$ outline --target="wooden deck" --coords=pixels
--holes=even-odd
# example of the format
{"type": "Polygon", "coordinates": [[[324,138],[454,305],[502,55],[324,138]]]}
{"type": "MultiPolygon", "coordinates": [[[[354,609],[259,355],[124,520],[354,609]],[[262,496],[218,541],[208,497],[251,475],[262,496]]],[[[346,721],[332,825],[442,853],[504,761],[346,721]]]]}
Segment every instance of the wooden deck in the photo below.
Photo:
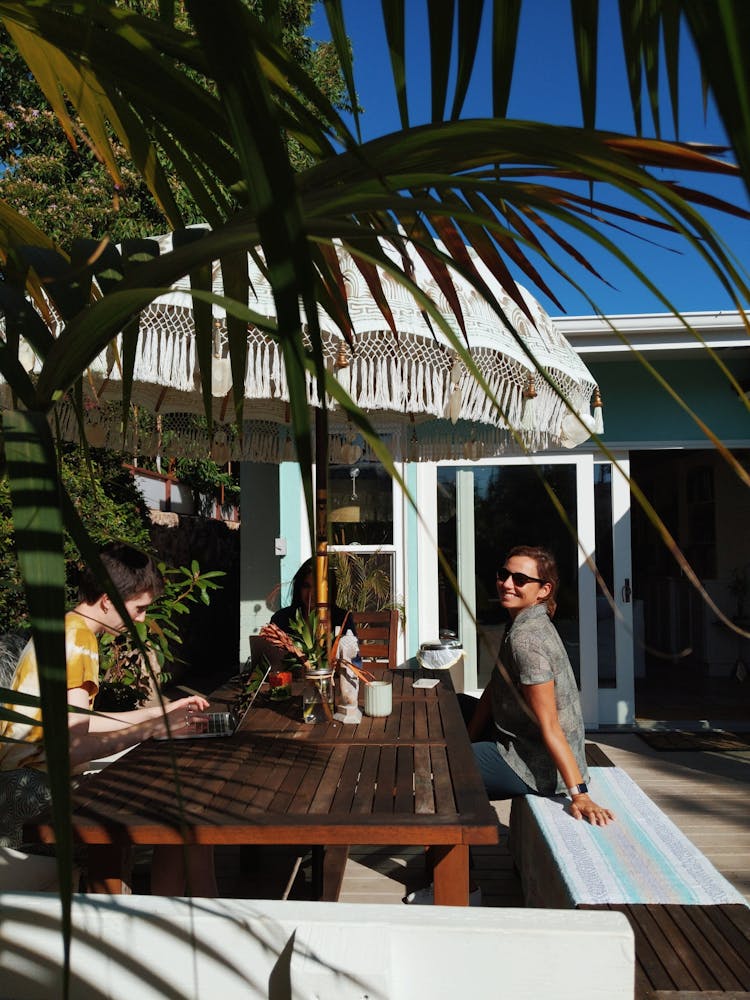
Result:
{"type": "MultiPolygon", "coordinates": [[[[624,769],[750,902],[750,751],[715,753],[702,751],[656,752],[635,734],[600,734],[595,741],[616,765],[624,769]]],[[[424,854],[419,848],[370,846],[352,846],[339,899],[348,902],[376,902],[400,905],[406,892],[425,883],[424,854]]],[[[264,857],[240,872],[238,849],[221,849],[218,865],[222,893],[229,896],[255,895],[281,899],[286,892],[291,898],[308,898],[311,891],[311,866],[309,857],[282,848],[265,850],[264,857]]],[[[474,879],[482,886],[484,906],[523,906],[520,886],[507,849],[507,826],[510,802],[495,803],[500,827],[500,844],[490,847],[473,848],[474,879]]]]}
{"type": "MultiPolygon", "coordinates": [[[[750,751],[723,753],[654,751],[634,734],[601,734],[595,741],[617,766],[624,768],[643,789],[750,902],[750,751]]],[[[405,887],[412,888],[423,880],[422,860],[418,853],[368,851],[353,848],[347,868],[340,898],[350,902],[365,901],[400,902],[405,887]]],[[[507,825],[510,803],[500,802],[495,804],[501,826],[501,843],[496,847],[474,849],[475,877],[483,889],[483,906],[522,906],[520,887],[507,850],[507,825]]]]}

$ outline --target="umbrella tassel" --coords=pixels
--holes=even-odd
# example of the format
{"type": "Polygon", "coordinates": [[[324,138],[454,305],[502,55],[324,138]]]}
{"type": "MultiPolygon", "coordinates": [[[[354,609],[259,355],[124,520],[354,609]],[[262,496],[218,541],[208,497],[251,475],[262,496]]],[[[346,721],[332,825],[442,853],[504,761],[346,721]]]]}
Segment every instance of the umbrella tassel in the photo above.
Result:
{"type": "Polygon", "coordinates": [[[599,388],[600,387],[596,386],[593,395],[593,414],[594,422],[593,429],[598,436],[604,433],[603,412],[603,403],[599,388]]]}
{"type": "Polygon", "coordinates": [[[449,391],[448,414],[452,424],[456,424],[461,414],[462,404],[462,391],[461,387],[462,373],[462,367],[460,359],[456,358],[453,363],[451,370],[449,384],[449,391]]]}
{"type": "Polygon", "coordinates": [[[534,376],[529,375],[526,387],[523,393],[523,401],[521,413],[520,429],[527,432],[531,432],[535,429],[536,423],[536,401],[537,395],[534,376]]]}

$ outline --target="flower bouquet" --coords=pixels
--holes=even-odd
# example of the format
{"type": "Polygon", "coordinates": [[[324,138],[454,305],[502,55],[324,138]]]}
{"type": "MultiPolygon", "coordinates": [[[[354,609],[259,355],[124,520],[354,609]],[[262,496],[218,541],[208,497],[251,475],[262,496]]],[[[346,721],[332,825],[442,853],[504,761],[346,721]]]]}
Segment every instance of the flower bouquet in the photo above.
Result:
{"type": "MultiPolygon", "coordinates": [[[[300,610],[290,624],[290,635],[274,624],[263,625],[259,634],[283,653],[285,665],[289,668],[288,674],[303,675],[308,682],[308,688],[303,699],[309,701],[310,711],[304,716],[309,721],[327,720],[333,719],[333,690],[332,679],[335,668],[346,673],[352,681],[354,677],[364,680],[368,679],[348,658],[342,659],[340,651],[346,657],[350,657],[357,639],[350,633],[345,636],[346,618],[339,633],[334,639],[329,653],[325,636],[321,633],[318,614],[313,611],[306,617],[300,610]]],[[[282,696],[272,693],[279,688],[272,688],[271,698],[282,696]]]]}
{"type": "Polygon", "coordinates": [[[327,667],[328,659],[324,637],[318,636],[318,615],[314,612],[306,620],[300,610],[290,624],[291,635],[275,625],[269,623],[260,629],[259,635],[281,652],[285,664],[290,672],[297,676],[327,667]]]}

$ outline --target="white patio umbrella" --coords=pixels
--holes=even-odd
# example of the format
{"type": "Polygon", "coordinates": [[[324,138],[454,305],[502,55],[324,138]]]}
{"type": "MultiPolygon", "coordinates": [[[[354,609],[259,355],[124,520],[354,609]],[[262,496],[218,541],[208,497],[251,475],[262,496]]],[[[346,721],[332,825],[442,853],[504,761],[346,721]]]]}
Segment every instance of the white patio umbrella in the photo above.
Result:
{"type": "MultiPolygon", "coordinates": [[[[468,459],[573,444],[588,436],[553,389],[537,373],[533,360],[563,392],[571,407],[593,429],[590,405],[596,389],[593,377],[534,297],[521,288],[533,322],[475,256],[475,266],[497,299],[529,355],[470,284],[455,273],[452,277],[463,314],[470,355],[499,403],[500,410],[468,371],[446,336],[438,329],[431,330],[410,292],[381,272],[381,282],[399,334],[394,337],[356,264],[346,250],[339,248],[339,261],[347,291],[347,303],[355,331],[351,350],[334,321],[322,308],[318,310],[325,358],[357,405],[363,409],[387,443],[394,460],[468,459]]],[[[205,457],[210,446],[216,460],[276,462],[295,458],[287,430],[289,393],[280,348],[264,332],[249,326],[242,438],[235,431],[224,310],[213,306],[215,338],[212,380],[214,430],[212,443],[188,415],[204,413],[194,333],[192,302],[187,277],[142,312],[131,402],[162,416],[162,427],[169,427],[169,453],[205,457]]],[[[131,420],[128,440],[123,445],[117,408],[104,405],[121,399],[122,388],[117,350],[104,351],[91,367],[87,384],[87,434],[92,444],[155,455],[162,444],[153,428],[146,434],[131,420]]],[[[335,403],[329,398],[329,461],[351,463],[362,456],[363,443],[335,403]]],[[[464,338],[452,310],[426,265],[414,254],[414,281],[438,306],[458,337],[464,338]]],[[[272,318],[275,314],[271,287],[248,255],[252,310],[272,318]]],[[[78,430],[72,410],[60,412],[62,430],[77,438],[78,430]]],[[[307,377],[308,402],[313,406],[320,405],[315,380],[307,377]]],[[[213,292],[223,295],[221,268],[216,262],[213,269],[213,292]]],[[[164,251],[171,249],[171,235],[156,238],[164,251]]]]}
{"type": "MultiPolygon", "coordinates": [[[[574,446],[597,425],[589,410],[592,397],[599,416],[601,409],[592,375],[533,296],[521,288],[526,310],[520,307],[475,255],[472,262],[505,314],[507,326],[471,284],[454,273],[452,278],[465,325],[462,331],[432,272],[414,253],[412,280],[435,304],[467,349],[491,394],[470,373],[447,335],[429,326],[411,292],[382,272],[379,277],[398,335],[390,329],[359,268],[345,249],[337,248],[354,332],[350,348],[333,319],[320,307],[318,316],[326,365],[336,372],[343,386],[386,441],[394,460],[474,459],[525,449],[534,451],[555,445],[574,446]]],[[[296,458],[287,428],[289,393],[281,352],[271,337],[248,325],[242,436],[235,431],[230,363],[226,351],[226,312],[214,305],[214,357],[212,361],[213,429],[211,442],[194,416],[204,412],[189,281],[187,277],[141,312],[131,402],[162,418],[145,431],[135,418],[128,421],[127,439],[123,441],[117,402],[122,396],[119,343],[98,355],[84,380],[87,437],[92,445],[144,455],[161,453],[167,428],[169,454],[205,457],[209,451],[216,461],[278,462],[296,458]]],[[[334,461],[352,465],[363,457],[364,443],[331,398],[327,399],[329,440],[316,433],[316,463],[320,469],[334,461]]],[[[276,314],[271,288],[251,256],[247,258],[252,311],[272,319],[276,314]]],[[[327,616],[327,526],[324,519],[317,524],[317,602],[324,628],[327,616]]],[[[80,431],[71,405],[63,403],[56,409],[57,427],[75,441],[80,431]]],[[[307,398],[310,406],[321,407],[315,379],[307,377],[307,398]]],[[[213,266],[212,291],[224,295],[219,263],[213,266]]],[[[171,235],[155,238],[164,252],[173,248],[171,235]]],[[[325,485],[318,483],[317,504],[326,509],[325,485]]],[[[383,240],[384,253],[396,254],[383,240]]]]}

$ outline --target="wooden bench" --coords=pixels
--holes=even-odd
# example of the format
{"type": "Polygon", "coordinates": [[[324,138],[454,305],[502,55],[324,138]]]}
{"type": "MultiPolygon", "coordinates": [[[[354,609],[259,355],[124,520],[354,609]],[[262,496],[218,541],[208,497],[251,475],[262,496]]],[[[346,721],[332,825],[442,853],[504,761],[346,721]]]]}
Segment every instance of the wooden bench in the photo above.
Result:
{"type": "Polygon", "coordinates": [[[699,1000],[721,997],[750,1000],[750,909],[741,895],[629,777],[603,756],[590,768],[592,796],[615,810],[617,822],[602,828],[572,821],[564,799],[532,796],[514,800],[511,812],[509,847],[520,876],[526,905],[563,908],[616,910],[626,915],[633,929],[636,943],[636,1000],[699,1000]]]}

